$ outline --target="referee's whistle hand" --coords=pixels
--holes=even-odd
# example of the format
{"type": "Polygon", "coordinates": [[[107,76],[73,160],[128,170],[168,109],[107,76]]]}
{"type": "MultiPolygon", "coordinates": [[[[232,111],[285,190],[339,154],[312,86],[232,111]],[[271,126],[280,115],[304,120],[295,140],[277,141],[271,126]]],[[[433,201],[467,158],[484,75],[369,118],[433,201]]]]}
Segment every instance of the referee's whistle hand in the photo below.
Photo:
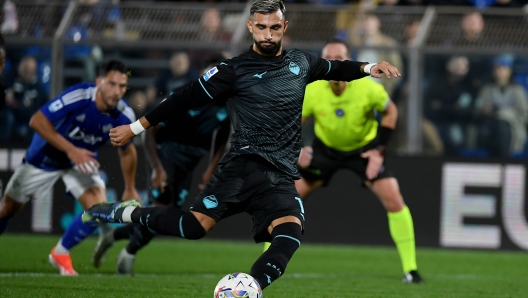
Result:
{"type": "Polygon", "coordinates": [[[110,130],[109,136],[110,138],[111,143],[114,147],[118,146],[122,146],[128,144],[132,139],[135,135],[130,128],[130,125],[121,125],[110,130]]]}
{"type": "Polygon", "coordinates": [[[301,149],[301,150],[298,161],[298,166],[302,168],[306,168],[310,166],[313,156],[313,150],[311,146],[306,146],[301,149]]]}
{"type": "Polygon", "coordinates": [[[401,74],[397,68],[385,61],[383,61],[379,63],[372,67],[371,72],[371,76],[377,78],[382,78],[382,74],[384,74],[389,78],[393,77],[398,78],[396,77],[401,77],[401,74]]]}

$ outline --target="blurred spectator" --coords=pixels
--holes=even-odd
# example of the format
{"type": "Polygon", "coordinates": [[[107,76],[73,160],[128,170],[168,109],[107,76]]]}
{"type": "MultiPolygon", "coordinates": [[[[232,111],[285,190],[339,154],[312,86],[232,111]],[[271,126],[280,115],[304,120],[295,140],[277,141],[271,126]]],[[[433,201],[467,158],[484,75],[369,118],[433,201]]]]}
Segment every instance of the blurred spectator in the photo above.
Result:
{"type": "Polygon", "coordinates": [[[136,118],[138,119],[143,116],[148,111],[147,108],[151,108],[148,101],[146,94],[143,91],[139,90],[134,92],[129,96],[128,97],[128,101],[129,105],[134,111],[136,118]]]}
{"type": "Polygon", "coordinates": [[[485,24],[484,19],[481,13],[477,11],[468,13],[464,16],[461,22],[462,34],[459,38],[455,43],[455,45],[474,44],[482,42],[484,29],[485,29],[485,24]]]}
{"type": "Polygon", "coordinates": [[[200,24],[201,26],[197,36],[199,41],[229,41],[231,38],[231,34],[224,29],[222,25],[222,19],[219,11],[215,8],[207,8],[204,12],[201,18],[200,24]]]}
{"type": "MultiPolygon", "coordinates": [[[[492,39],[486,38],[487,32],[484,19],[481,13],[477,11],[473,11],[466,14],[462,17],[460,25],[461,25],[458,35],[454,35],[453,39],[446,40],[446,47],[468,47],[483,48],[489,46],[498,46],[498,45],[490,43],[492,39]]],[[[488,55],[478,54],[473,54],[468,57],[470,65],[470,70],[469,77],[471,77],[474,85],[478,85],[482,86],[484,83],[494,80],[489,70],[492,66],[491,62],[488,55]]],[[[445,64],[445,60],[439,59],[439,61],[445,64]]]]}
{"type": "Polygon", "coordinates": [[[477,105],[478,107],[477,114],[479,117],[479,139],[481,145],[488,149],[493,156],[497,156],[506,157],[516,152],[523,151],[526,141],[527,136],[526,127],[528,123],[528,104],[526,92],[523,87],[515,83],[512,79],[512,75],[513,57],[508,55],[498,56],[494,61],[493,74],[496,82],[484,86],[479,92],[477,105]]]}
{"type": "Polygon", "coordinates": [[[474,111],[475,96],[478,90],[473,86],[468,76],[469,70],[469,61],[467,57],[463,56],[453,56],[447,63],[446,67],[447,73],[446,77],[432,82],[426,93],[424,100],[424,104],[425,116],[433,122],[439,132],[445,147],[445,153],[448,155],[458,155],[459,151],[465,146],[466,134],[467,127],[474,111]]]}
{"type": "Polygon", "coordinates": [[[11,86],[6,90],[6,106],[2,114],[1,122],[2,132],[0,137],[2,141],[13,140],[11,141],[29,142],[32,137],[32,132],[28,126],[31,116],[49,99],[37,75],[37,60],[33,57],[24,57],[21,61],[18,67],[18,75],[11,86]]]}
{"type": "MultiPolygon", "coordinates": [[[[359,27],[355,30],[351,30],[349,37],[351,43],[356,46],[390,47],[394,47],[397,46],[397,42],[392,38],[383,34],[380,30],[381,24],[379,19],[374,13],[366,13],[366,14],[359,27]]],[[[377,49],[365,49],[358,52],[356,60],[369,62],[374,61],[386,61],[398,68],[404,74],[402,58],[398,50],[390,49],[385,49],[381,50],[377,49]]],[[[400,83],[400,78],[394,78],[388,79],[384,77],[378,81],[383,85],[390,96],[392,96],[396,86],[400,83]]]]}
{"type": "Polygon", "coordinates": [[[149,87],[147,91],[147,98],[149,103],[162,98],[168,96],[169,92],[174,89],[196,80],[198,78],[198,74],[195,69],[191,68],[189,56],[186,52],[176,52],[171,56],[169,64],[170,69],[162,71],[156,80],[153,86],[149,87]]]}

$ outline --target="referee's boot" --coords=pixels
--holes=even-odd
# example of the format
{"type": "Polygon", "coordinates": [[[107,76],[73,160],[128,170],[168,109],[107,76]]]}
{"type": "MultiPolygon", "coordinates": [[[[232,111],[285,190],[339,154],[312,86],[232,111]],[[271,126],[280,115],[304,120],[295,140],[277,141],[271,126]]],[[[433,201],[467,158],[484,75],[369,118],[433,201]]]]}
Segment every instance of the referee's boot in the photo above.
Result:
{"type": "Polygon", "coordinates": [[[403,283],[412,284],[422,284],[426,283],[424,281],[416,270],[412,270],[404,275],[404,277],[402,281],[403,283]]]}

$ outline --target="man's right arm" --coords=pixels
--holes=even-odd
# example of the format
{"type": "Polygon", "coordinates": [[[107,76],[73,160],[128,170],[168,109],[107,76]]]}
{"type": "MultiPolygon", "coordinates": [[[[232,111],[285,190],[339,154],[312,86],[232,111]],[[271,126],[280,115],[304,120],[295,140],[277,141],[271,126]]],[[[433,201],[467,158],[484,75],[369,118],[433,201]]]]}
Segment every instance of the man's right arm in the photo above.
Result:
{"type": "Polygon", "coordinates": [[[223,62],[221,64],[208,71],[196,81],[186,86],[175,91],[168,98],[146,114],[145,117],[149,124],[153,126],[171,118],[177,111],[188,110],[209,103],[213,100],[225,100],[231,95],[234,89],[234,81],[235,79],[233,67],[223,62]]]}
{"type": "Polygon", "coordinates": [[[176,91],[144,116],[129,126],[121,126],[114,128],[110,131],[110,138],[113,146],[121,146],[130,142],[132,138],[147,129],[171,118],[172,116],[177,115],[176,111],[188,110],[211,102],[212,101],[225,100],[233,95],[235,78],[234,70],[229,61],[221,62],[221,63],[207,72],[196,81],[176,91]]]}

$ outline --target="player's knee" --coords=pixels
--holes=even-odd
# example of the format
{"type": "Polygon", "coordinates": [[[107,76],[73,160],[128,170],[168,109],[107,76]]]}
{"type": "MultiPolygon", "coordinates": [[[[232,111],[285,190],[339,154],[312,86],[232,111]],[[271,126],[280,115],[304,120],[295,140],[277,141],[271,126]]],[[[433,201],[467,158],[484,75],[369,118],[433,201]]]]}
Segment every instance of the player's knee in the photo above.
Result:
{"type": "Polygon", "coordinates": [[[186,211],[181,217],[179,221],[179,227],[182,238],[193,240],[201,239],[206,235],[206,231],[202,225],[196,217],[189,211],[186,211]]]}
{"type": "Polygon", "coordinates": [[[301,226],[297,223],[291,222],[288,222],[275,226],[272,232],[272,240],[270,248],[275,247],[280,248],[287,255],[289,260],[296,250],[300,247],[302,239],[302,230],[301,226]]]}
{"type": "Polygon", "coordinates": [[[388,212],[398,212],[402,210],[404,208],[405,204],[402,196],[399,192],[395,192],[393,193],[388,193],[383,200],[386,208],[388,212]]]}
{"type": "Polygon", "coordinates": [[[105,189],[98,187],[93,187],[86,189],[78,199],[79,203],[83,206],[84,210],[86,210],[97,204],[103,203],[106,202],[105,189]]]}

